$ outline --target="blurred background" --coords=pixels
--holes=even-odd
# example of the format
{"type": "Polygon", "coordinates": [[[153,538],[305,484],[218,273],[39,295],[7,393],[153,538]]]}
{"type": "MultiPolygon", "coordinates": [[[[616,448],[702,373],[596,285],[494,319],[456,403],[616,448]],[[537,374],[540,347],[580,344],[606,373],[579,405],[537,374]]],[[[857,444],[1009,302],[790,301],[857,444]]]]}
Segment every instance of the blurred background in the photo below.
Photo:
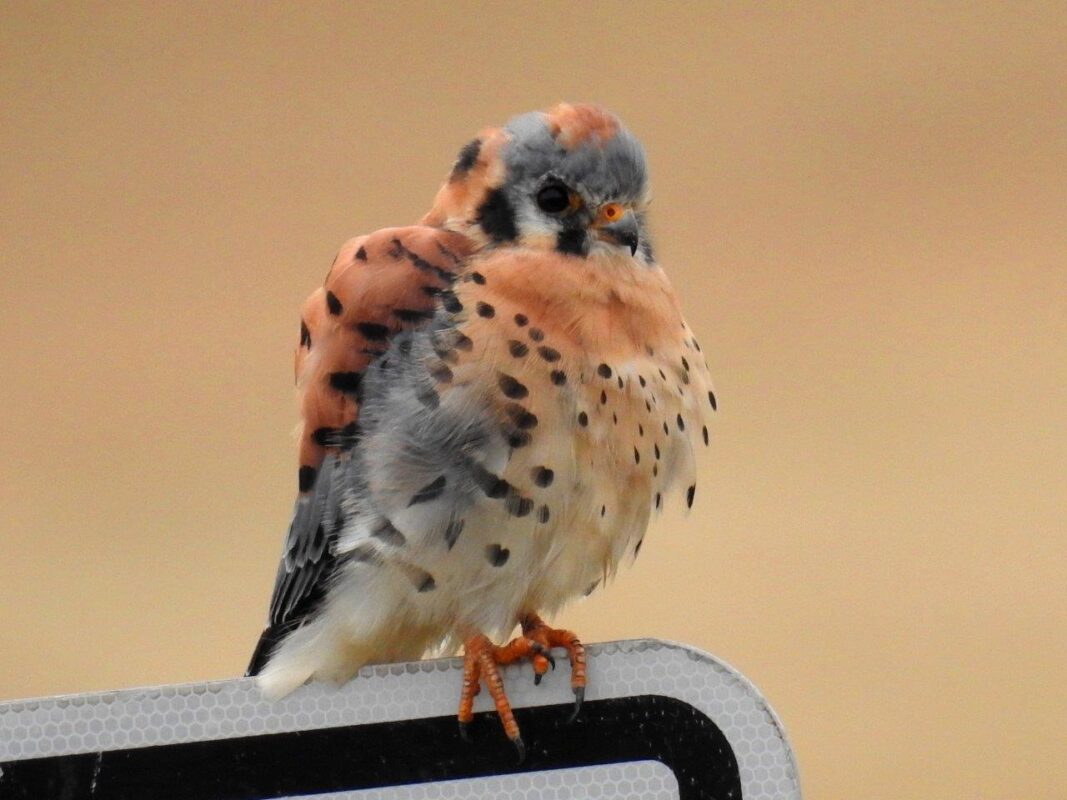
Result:
{"type": "Polygon", "coordinates": [[[1067,8],[1063,3],[715,4],[360,5],[347,3],[7,3],[0,6],[0,454],[0,699],[238,676],[262,624],[295,485],[291,356],[300,305],[347,236],[419,218],[460,147],[480,128],[563,99],[603,103],[644,140],[652,170],[657,248],[708,356],[721,402],[695,514],[673,508],[651,534],[634,569],[562,618],[589,641],[648,636],[680,640],[712,652],[747,673],[779,712],[795,745],[807,797],[1063,797],[1067,776],[1067,8]]]}

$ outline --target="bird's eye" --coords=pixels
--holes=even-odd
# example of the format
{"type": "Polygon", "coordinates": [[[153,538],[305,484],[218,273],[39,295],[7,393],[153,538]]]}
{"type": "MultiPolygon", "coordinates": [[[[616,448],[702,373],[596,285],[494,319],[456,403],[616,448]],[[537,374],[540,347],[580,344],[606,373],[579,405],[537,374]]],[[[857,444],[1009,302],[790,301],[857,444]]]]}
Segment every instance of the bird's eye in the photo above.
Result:
{"type": "Polygon", "coordinates": [[[563,186],[558,184],[550,184],[539,191],[536,197],[537,206],[543,211],[552,214],[558,214],[572,207],[571,193],[563,186]]]}
{"type": "Polygon", "coordinates": [[[625,211],[623,207],[617,203],[608,203],[600,208],[598,216],[601,221],[609,224],[617,221],[622,218],[625,211]]]}

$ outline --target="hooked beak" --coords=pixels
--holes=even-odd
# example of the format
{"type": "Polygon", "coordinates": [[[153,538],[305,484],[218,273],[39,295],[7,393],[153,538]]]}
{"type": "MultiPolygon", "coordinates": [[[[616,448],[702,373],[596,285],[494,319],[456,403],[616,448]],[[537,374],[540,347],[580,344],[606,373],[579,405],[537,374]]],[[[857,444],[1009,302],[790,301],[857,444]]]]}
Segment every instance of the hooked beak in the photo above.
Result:
{"type": "Polygon", "coordinates": [[[638,226],[635,214],[632,210],[627,210],[620,219],[615,222],[599,226],[598,233],[600,238],[615,244],[628,246],[632,256],[636,254],[639,242],[638,226]]]}

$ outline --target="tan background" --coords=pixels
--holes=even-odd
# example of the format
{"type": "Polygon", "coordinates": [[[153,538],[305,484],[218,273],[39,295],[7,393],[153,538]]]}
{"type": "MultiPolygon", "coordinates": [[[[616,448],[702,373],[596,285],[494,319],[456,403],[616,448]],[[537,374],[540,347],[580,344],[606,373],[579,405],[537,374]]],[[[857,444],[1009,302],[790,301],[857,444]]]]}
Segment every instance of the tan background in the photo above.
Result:
{"type": "Polygon", "coordinates": [[[0,371],[0,698],[236,676],[242,669],[263,617],[294,484],[290,358],[300,300],[318,283],[343,238],[420,216],[460,146],[480,127],[563,98],[598,101],[616,110],[645,142],[653,171],[658,248],[708,353],[722,403],[695,517],[671,513],[617,584],[564,617],[589,640],[650,635],[685,641],[715,653],[746,672],[770,698],[792,734],[809,798],[1063,798],[1067,788],[1067,486],[1067,13],[1063,4],[620,5],[414,7],[405,12],[346,4],[14,4],[0,9],[1,294],[0,371]]]}

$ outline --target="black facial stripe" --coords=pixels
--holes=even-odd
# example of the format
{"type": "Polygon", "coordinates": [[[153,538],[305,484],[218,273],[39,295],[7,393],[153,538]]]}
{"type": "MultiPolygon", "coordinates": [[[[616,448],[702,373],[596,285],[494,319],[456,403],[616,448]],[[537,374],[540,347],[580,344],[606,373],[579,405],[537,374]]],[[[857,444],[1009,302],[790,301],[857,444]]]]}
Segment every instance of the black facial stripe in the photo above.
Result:
{"type": "Polygon", "coordinates": [[[515,240],[518,236],[514,210],[504,192],[500,189],[493,189],[488,195],[477,211],[476,221],[490,238],[498,242],[515,240]]]}
{"type": "Polygon", "coordinates": [[[556,247],[557,251],[565,254],[583,256],[587,255],[587,241],[586,232],[579,228],[566,228],[559,232],[557,238],[556,247]]]}

